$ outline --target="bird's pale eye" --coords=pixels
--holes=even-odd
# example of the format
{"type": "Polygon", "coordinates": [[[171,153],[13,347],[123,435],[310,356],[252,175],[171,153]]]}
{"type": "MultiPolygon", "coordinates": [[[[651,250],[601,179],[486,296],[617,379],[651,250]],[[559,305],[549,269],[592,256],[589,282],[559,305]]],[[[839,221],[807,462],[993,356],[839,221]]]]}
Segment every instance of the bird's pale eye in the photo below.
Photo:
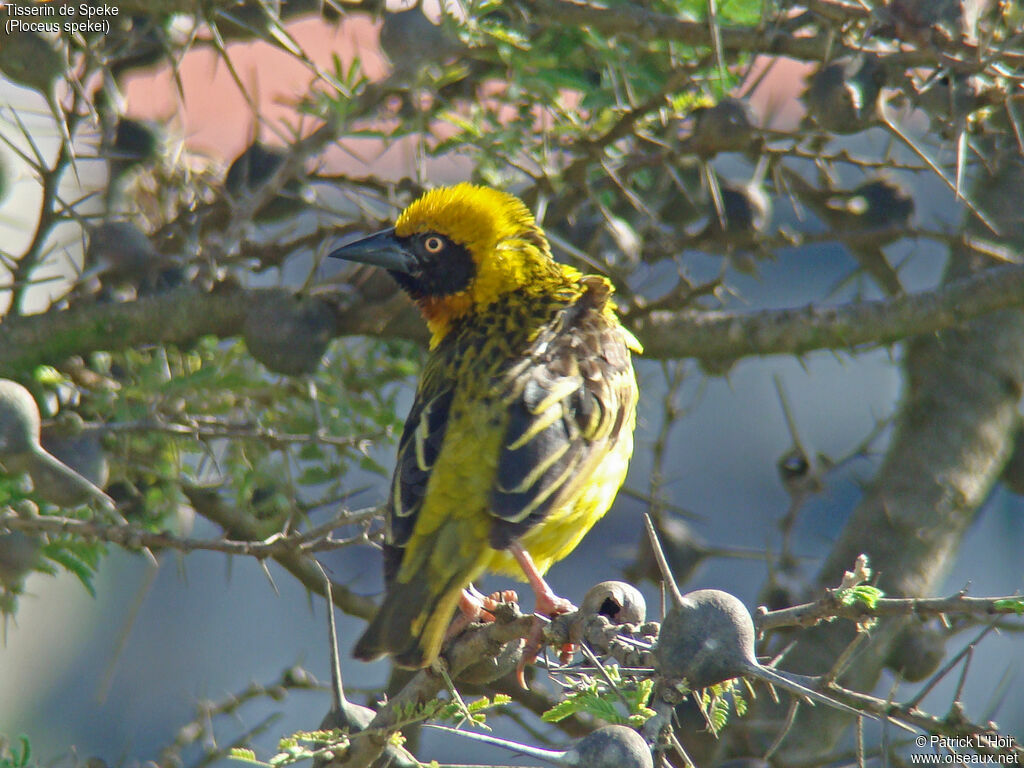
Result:
{"type": "Polygon", "coordinates": [[[432,255],[438,254],[444,250],[445,244],[442,237],[435,235],[428,235],[423,242],[423,246],[426,252],[432,255]]]}

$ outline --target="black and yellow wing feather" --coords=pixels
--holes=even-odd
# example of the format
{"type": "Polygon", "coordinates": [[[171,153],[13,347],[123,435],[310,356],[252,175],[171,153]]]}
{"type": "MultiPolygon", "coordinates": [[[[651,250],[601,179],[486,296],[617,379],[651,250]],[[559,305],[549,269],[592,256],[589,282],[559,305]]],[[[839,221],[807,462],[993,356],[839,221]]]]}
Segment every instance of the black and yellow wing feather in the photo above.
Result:
{"type": "MultiPolygon", "coordinates": [[[[584,294],[541,332],[524,361],[514,366],[505,376],[503,398],[509,417],[492,493],[490,511],[497,518],[492,525],[490,544],[500,550],[542,524],[554,511],[562,510],[590,480],[597,466],[623,437],[631,442],[637,391],[628,344],[635,342],[616,321],[610,321],[604,309],[610,290],[603,278],[583,278],[584,294]],[[630,420],[628,435],[622,430],[628,416],[630,420]]],[[[547,569],[546,561],[557,558],[544,543],[529,549],[542,573],[547,569]]],[[[586,529],[607,510],[602,509],[586,529]]]]}

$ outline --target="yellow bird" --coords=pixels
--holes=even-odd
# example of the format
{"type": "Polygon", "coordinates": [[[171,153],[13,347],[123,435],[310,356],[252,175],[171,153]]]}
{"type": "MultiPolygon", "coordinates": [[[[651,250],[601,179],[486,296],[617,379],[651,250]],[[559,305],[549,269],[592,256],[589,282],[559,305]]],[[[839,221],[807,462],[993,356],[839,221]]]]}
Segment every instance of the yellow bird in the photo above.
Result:
{"type": "Polygon", "coordinates": [[[385,599],[355,647],[355,656],[367,661],[389,653],[402,667],[421,668],[436,659],[465,587],[487,571],[527,579],[536,594],[536,612],[553,615],[572,609],[570,603],[554,595],[542,577],[553,563],[569,554],[608,509],[624,479],[632,449],[638,391],[629,351],[641,352],[640,344],[617,320],[610,281],[553,261],[547,240],[526,206],[514,196],[487,187],[462,184],[430,191],[402,211],[393,228],[332,251],[331,256],[384,267],[419,307],[431,332],[430,351],[400,442],[386,513],[384,551],[385,599]]]}

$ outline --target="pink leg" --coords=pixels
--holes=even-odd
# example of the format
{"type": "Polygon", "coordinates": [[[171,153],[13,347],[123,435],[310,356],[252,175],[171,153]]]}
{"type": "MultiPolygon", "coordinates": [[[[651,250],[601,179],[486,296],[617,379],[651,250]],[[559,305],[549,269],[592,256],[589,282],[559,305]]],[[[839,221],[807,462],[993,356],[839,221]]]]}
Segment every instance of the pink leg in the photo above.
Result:
{"type": "MultiPolygon", "coordinates": [[[[575,607],[571,602],[556,595],[540,574],[527,551],[517,543],[513,543],[508,549],[518,562],[535,594],[535,614],[552,617],[573,611],[575,607]]],[[[533,626],[526,640],[523,656],[517,666],[516,673],[517,681],[523,689],[528,689],[524,675],[525,666],[534,662],[543,648],[543,625],[541,620],[535,617],[533,626]]],[[[563,647],[561,655],[565,658],[567,649],[563,647]]]]}
{"type": "Polygon", "coordinates": [[[517,543],[513,543],[508,549],[518,562],[535,594],[535,612],[547,616],[556,616],[575,610],[575,606],[569,601],[556,595],[540,574],[528,552],[517,543]]]}

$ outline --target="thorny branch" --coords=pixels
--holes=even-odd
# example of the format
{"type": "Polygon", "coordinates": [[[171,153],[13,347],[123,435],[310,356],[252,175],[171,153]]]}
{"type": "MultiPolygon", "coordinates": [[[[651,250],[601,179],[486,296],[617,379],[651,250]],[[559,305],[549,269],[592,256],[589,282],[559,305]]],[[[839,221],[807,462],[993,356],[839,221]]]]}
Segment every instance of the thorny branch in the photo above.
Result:
{"type": "Polygon", "coordinates": [[[993,722],[982,725],[971,722],[965,717],[961,708],[954,706],[946,717],[942,718],[927,713],[915,707],[901,705],[833,685],[827,690],[839,700],[862,711],[884,717],[888,717],[931,734],[968,739],[973,750],[982,754],[1011,756],[1019,762],[1024,756],[1024,745],[1018,744],[1005,734],[1001,734],[993,722]]]}
{"type": "MultiPolygon", "coordinates": [[[[609,35],[623,35],[645,40],[670,40],[693,46],[712,47],[712,36],[706,21],[692,21],[646,8],[626,7],[619,8],[576,0],[531,0],[523,4],[533,10],[535,22],[551,26],[589,27],[609,35]]],[[[807,61],[824,61],[829,54],[838,55],[837,44],[826,35],[798,36],[783,27],[737,25],[720,27],[722,49],[731,53],[757,52],[774,54],[807,61]]],[[[944,50],[931,46],[918,46],[911,50],[893,54],[900,67],[926,66],[939,60],[945,63],[954,62],[965,68],[973,67],[978,70],[989,64],[983,47],[958,40],[944,50]]],[[[848,24],[866,15],[865,7],[852,3],[828,2],[822,0],[813,4],[817,13],[827,12],[836,19],[836,23],[848,24]]],[[[1011,50],[1002,52],[1009,64],[1019,66],[1024,54],[1011,50]]]]}
{"type": "MultiPolygon", "coordinates": [[[[181,753],[195,743],[217,744],[213,729],[213,718],[220,716],[236,714],[240,708],[251,701],[264,698],[280,701],[291,691],[326,690],[326,686],[319,683],[305,670],[299,667],[292,667],[283,671],[278,680],[268,684],[251,683],[242,690],[219,701],[199,701],[195,719],[179,728],[171,744],[162,749],[157,764],[169,768],[182,765],[181,753]]],[[[216,754],[226,755],[227,750],[219,750],[216,754]]]]}
{"type": "MultiPolygon", "coordinates": [[[[267,538],[267,532],[260,529],[260,524],[250,516],[225,503],[216,489],[187,484],[183,484],[181,489],[197,513],[222,527],[230,539],[237,541],[262,541],[267,538]]],[[[295,577],[310,591],[323,596],[325,591],[322,575],[310,556],[291,549],[283,548],[270,556],[295,577]]],[[[372,600],[351,590],[344,585],[333,584],[331,590],[335,605],[348,614],[369,619],[377,608],[372,600]]]]}
{"type": "Polygon", "coordinates": [[[932,617],[950,614],[962,615],[977,619],[989,618],[1000,615],[1021,616],[1024,598],[1019,595],[1000,597],[970,597],[961,593],[945,598],[880,598],[870,607],[862,603],[846,603],[839,599],[834,591],[830,591],[818,601],[773,611],[762,610],[755,614],[755,624],[760,631],[789,626],[810,627],[822,621],[843,618],[858,621],[870,618],[888,616],[903,616],[932,617]]]}
{"type": "MultiPolygon", "coordinates": [[[[977,273],[930,291],[827,307],[810,305],[804,308],[742,312],[692,310],[673,312],[656,311],[627,323],[645,345],[645,356],[650,359],[692,358],[726,361],[771,354],[803,354],[817,350],[855,351],[894,343],[909,337],[936,332],[1002,309],[1024,306],[1024,267],[1006,266],[977,273]]],[[[270,298],[270,289],[225,288],[213,294],[188,287],[128,303],[82,306],[25,317],[10,318],[0,326],[0,369],[22,369],[40,363],[57,363],[73,355],[83,355],[98,351],[116,351],[154,342],[183,344],[207,333],[227,337],[239,334],[247,312],[270,298]]],[[[426,336],[412,319],[413,307],[403,302],[389,314],[367,311],[367,306],[358,302],[339,311],[337,330],[338,336],[363,334],[422,339],[426,336]]]]}
{"type": "MultiPolygon", "coordinates": [[[[402,717],[433,700],[444,687],[444,675],[434,667],[418,671],[403,689],[385,704],[365,729],[353,737],[343,765],[347,768],[366,768],[381,754],[389,735],[400,728],[402,717]]],[[[532,616],[521,614],[511,603],[502,603],[495,612],[496,620],[475,631],[465,633],[454,641],[439,662],[446,664],[449,676],[454,679],[469,666],[485,658],[494,657],[505,644],[525,637],[534,621],[532,616]]]]}
{"type": "Polygon", "coordinates": [[[354,513],[344,513],[329,521],[306,532],[293,534],[275,534],[261,541],[242,541],[230,539],[200,539],[180,536],[166,531],[149,531],[135,524],[111,524],[52,515],[23,516],[13,512],[0,512],[0,532],[20,531],[24,533],[73,536],[83,541],[97,540],[118,545],[130,550],[137,550],[147,547],[153,549],[171,549],[185,553],[202,550],[219,552],[224,554],[249,556],[261,559],[289,554],[309,554],[346,548],[366,541],[365,535],[361,534],[339,540],[331,536],[332,531],[341,526],[366,522],[378,514],[377,508],[354,513]]]}
{"type": "Polygon", "coordinates": [[[887,300],[865,301],[830,307],[809,306],[796,309],[770,310],[749,313],[703,312],[654,313],[636,323],[635,331],[645,345],[645,354],[656,359],[668,357],[695,357],[707,360],[734,360],[752,355],[781,354],[799,355],[818,349],[847,350],[883,346],[907,338],[954,327],[969,319],[1002,309],[1020,306],[1017,291],[1024,293],[1024,268],[1004,267],[978,273],[972,277],[950,283],[933,291],[900,296],[887,300]]]}
{"type": "Polygon", "coordinates": [[[152,432],[203,440],[244,438],[258,440],[270,446],[279,448],[290,445],[316,444],[337,447],[359,447],[387,437],[386,432],[341,437],[322,433],[286,433],[254,423],[241,423],[212,418],[193,418],[184,423],[155,418],[142,421],[98,423],[83,423],[82,429],[92,431],[102,431],[115,433],[152,432]]]}

